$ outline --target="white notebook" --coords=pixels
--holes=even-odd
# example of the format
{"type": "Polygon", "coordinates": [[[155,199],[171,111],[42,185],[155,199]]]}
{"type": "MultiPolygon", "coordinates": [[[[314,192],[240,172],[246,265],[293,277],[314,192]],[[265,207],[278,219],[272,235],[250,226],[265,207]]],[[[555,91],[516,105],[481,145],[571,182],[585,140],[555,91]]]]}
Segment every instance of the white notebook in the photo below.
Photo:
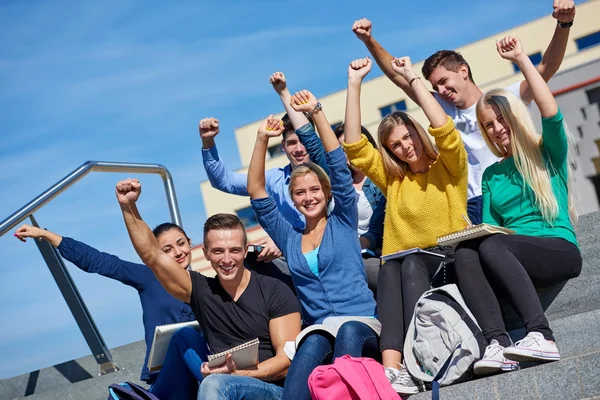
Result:
{"type": "Polygon", "coordinates": [[[164,361],[170,341],[174,333],[180,328],[188,326],[194,328],[199,332],[202,332],[197,321],[185,322],[156,326],[153,341],[148,360],[148,369],[152,372],[160,370],[164,361]]]}
{"type": "Polygon", "coordinates": [[[463,230],[451,233],[437,238],[438,245],[445,246],[453,245],[464,241],[495,234],[514,234],[515,231],[502,227],[486,224],[480,224],[478,225],[474,225],[468,226],[463,230]]]}
{"type": "Polygon", "coordinates": [[[226,355],[231,354],[237,369],[247,369],[256,367],[258,365],[259,347],[259,339],[257,338],[250,341],[227,350],[216,354],[208,355],[208,366],[211,368],[222,366],[226,361],[226,355]]]}

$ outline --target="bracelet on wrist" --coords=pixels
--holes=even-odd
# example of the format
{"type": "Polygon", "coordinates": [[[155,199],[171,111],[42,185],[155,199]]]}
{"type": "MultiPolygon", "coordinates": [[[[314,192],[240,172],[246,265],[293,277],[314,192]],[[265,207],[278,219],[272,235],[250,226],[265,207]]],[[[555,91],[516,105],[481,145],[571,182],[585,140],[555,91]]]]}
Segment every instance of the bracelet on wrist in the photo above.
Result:
{"type": "Polygon", "coordinates": [[[572,20],[569,22],[562,22],[558,20],[557,21],[557,25],[561,28],[570,28],[573,24],[574,21],[572,20]]]}
{"type": "Polygon", "coordinates": [[[420,77],[416,77],[412,78],[409,82],[409,86],[412,86],[413,82],[418,79],[420,80],[420,77]]]}
{"type": "Polygon", "coordinates": [[[310,111],[306,113],[307,118],[311,118],[313,115],[313,114],[317,113],[322,110],[322,106],[320,102],[317,102],[316,106],[310,111]]]}

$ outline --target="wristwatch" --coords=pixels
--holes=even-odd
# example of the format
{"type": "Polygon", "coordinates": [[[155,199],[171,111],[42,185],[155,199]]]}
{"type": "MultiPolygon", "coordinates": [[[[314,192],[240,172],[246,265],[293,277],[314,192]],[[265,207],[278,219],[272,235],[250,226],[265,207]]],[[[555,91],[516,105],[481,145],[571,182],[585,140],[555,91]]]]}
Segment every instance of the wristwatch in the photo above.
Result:
{"type": "Polygon", "coordinates": [[[569,22],[562,22],[559,20],[557,20],[557,25],[561,28],[568,28],[572,26],[573,24],[573,20],[569,22]]]}
{"type": "Polygon", "coordinates": [[[311,111],[306,113],[307,118],[311,118],[313,114],[322,110],[322,106],[320,102],[317,102],[316,106],[311,111]]]}

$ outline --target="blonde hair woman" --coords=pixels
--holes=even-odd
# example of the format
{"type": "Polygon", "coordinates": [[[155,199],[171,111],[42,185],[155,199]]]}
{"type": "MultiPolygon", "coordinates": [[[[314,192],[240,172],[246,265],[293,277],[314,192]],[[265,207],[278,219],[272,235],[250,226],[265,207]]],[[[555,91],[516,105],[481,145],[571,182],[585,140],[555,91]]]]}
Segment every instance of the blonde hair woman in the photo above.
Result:
{"type": "Polygon", "coordinates": [[[483,222],[513,229],[516,235],[494,235],[482,240],[473,240],[459,244],[456,253],[456,271],[459,284],[466,301],[480,325],[489,345],[482,359],[475,364],[475,373],[481,374],[518,369],[518,361],[554,361],[560,358],[552,333],[536,292],[536,287],[547,287],[580,275],[582,261],[573,226],[576,219],[569,183],[571,179],[568,162],[568,140],[562,114],[548,86],[523,50],[519,40],[509,35],[496,44],[501,57],[515,63],[521,70],[530,87],[542,117],[542,134],[540,138],[524,104],[507,91],[493,90],[485,94],[476,105],[478,122],[490,149],[503,160],[485,169],[482,180],[483,202],[483,222]],[[528,335],[513,346],[506,332],[498,302],[487,278],[498,284],[521,318],[528,335]]]}
{"type": "MultiPolygon", "coordinates": [[[[408,57],[392,60],[392,67],[409,82],[418,102],[431,124],[429,132],[435,139],[437,151],[422,126],[406,113],[396,112],[387,117],[380,123],[378,131],[380,150],[376,150],[360,132],[360,94],[361,82],[371,69],[372,61],[366,58],[353,61],[349,68],[349,75],[345,127],[345,147],[349,160],[369,177],[382,191],[387,199],[382,253],[386,254],[417,247],[444,254],[449,250],[437,247],[436,238],[449,232],[464,229],[463,215],[467,213],[467,155],[460,136],[453,123],[416,74],[408,57]]],[[[378,315],[382,325],[380,348],[387,376],[392,386],[398,393],[410,394],[423,390],[425,385],[412,379],[401,363],[405,335],[417,301],[422,294],[430,288],[430,280],[440,264],[440,257],[413,254],[401,260],[389,260],[382,265],[378,278],[377,295],[378,315]]]]}
{"type": "Polygon", "coordinates": [[[289,189],[293,204],[305,218],[306,226],[304,230],[295,229],[283,216],[265,190],[265,158],[269,138],[279,136],[282,130],[280,121],[269,117],[259,129],[248,173],[248,191],[251,197],[251,203],[260,224],[282,251],[287,260],[302,309],[304,324],[309,325],[321,323],[328,317],[345,317],[333,341],[328,333],[317,330],[304,337],[294,357],[285,381],[283,398],[311,399],[307,378],[318,365],[331,363],[335,358],[343,355],[377,357],[380,325],[376,318],[376,303],[368,287],[357,233],[358,223],[357,195],[353,186],[345,155],[317,99],[309,92],[304,90],[295,94],[290,101],[294,109],[311,115],[322,140],[330,177],[316,164],[308,163],[297,166],[291,174],[289,189]],[[333,197],[335,205],[329,216],[327,211],[329,200],[333,197]]]}

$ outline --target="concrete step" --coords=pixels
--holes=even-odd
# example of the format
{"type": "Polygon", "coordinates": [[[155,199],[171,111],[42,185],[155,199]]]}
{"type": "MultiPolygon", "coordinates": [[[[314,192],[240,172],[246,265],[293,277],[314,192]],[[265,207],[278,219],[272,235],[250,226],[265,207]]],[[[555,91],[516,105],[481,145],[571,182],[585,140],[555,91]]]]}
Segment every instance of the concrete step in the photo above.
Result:
{"type": "MultiPolygon", "coordinates": [[[[497,400],[506,399],[532,399],[547,400],[582,399],[600,396],[600,342],[597,338],[600,330],[600,309],[586,313],[572,316],[551,322],[551,326],[555,334],[561,355],[561,361],[547,364],[522,363],[522,369],[518,371],[496,375],[446,387],[441,389],[440,398],[444,400],[463,399],[493,399],[497,400]]],[[[410,397],[411,400],[431,399],[431,392],[426,392],[410,397]]]]}

